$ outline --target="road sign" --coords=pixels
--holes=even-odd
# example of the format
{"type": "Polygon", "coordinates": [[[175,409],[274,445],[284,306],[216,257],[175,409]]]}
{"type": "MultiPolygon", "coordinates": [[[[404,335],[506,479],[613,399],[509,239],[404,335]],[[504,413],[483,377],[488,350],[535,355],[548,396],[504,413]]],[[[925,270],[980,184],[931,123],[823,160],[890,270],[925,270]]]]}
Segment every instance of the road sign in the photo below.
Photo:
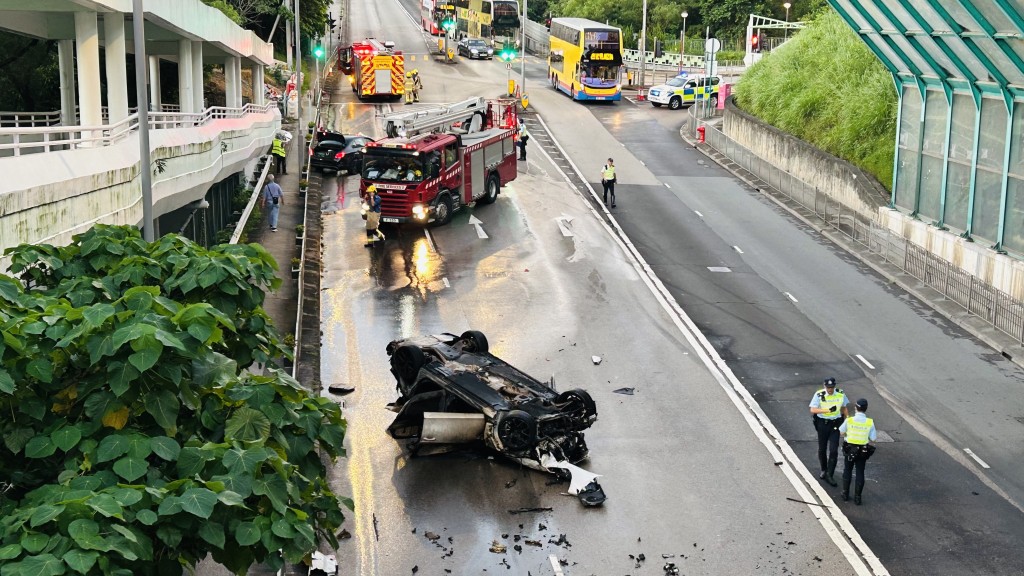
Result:
{"type": "Polygon", "coordinates": [[[712,54],[718,52],[721,48],[721,42],[716,38],[711,38],[706,40],[705,52],[712,54]]]}
{"type": "Polygon", "coordinates": [[[506,64],[506,68],[507,70],[511,70],[512,68],[512,64],[511,62],[507,62],[506,64]]]}

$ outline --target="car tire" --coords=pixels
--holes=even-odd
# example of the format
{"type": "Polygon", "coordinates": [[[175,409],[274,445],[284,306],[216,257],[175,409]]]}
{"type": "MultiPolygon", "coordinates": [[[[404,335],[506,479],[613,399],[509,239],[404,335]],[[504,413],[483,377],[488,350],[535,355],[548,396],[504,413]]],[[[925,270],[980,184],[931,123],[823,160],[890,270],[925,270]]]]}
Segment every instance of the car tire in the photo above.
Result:
{"type": "Polygon", "coordinates": [[[492,173],[485,183],[485,195],[480,199],[480,203],[485,204],[493,204],[497,199],[500,189],[500,181],[497,175],[492,173]]]}
{"type": "Polygon", "coordinates": [[[588,392],[582,389],[572,389],[559,393],[554,402],[561,404],[570,403],[569,411],[573,411],[582,409],[586,417],[596,416],[597,413],[596,404],[588,392]]]}
{"type": "Polygon", "coordinates": [[[470,330],[463,333],[460,338],[464,343],[463,350],[479,354],[485,354],[489,352],[489,344],[486,337],[482,332],[474,330],[470,330]]]}
{"type": "Polygon", "coordinates": [[[409,344],[405,344],[398,347],[391,356],[391,366],[392,372],[398,381],[400,391],[405,395],[415,382],[420,370],[426,361],[423,351],[417,346],[409,344]]]}
{"type": "Polygon", "coordinates": [[[435,207],[435,225],[441,226],[447,224],[451,220],[453,213],[453,204],[450,196],[447,192],[443,192],[440,196],[435,207]]]}
{"type": "Polygon", "coordinates": [[[660,103],[656,102],[652,102],[652,105],[657,108],[659,108],[663,105],[660,103]]]}
{"type": "Polygon", "coordinates": [[[679,110],[682,106],[682,100],[677,96],[671,98],[669,104],[669,108],[673,110],[679,110]]]}
{"type": "Polygon", "coordinates": [[[518,410],[513,410],[506,412],[499,412],[494,425],[497,437],[504,450],[514,453],[523,452],[535,445],[537,437],[537,426],[535,418],[529,413],[518,410]]]}

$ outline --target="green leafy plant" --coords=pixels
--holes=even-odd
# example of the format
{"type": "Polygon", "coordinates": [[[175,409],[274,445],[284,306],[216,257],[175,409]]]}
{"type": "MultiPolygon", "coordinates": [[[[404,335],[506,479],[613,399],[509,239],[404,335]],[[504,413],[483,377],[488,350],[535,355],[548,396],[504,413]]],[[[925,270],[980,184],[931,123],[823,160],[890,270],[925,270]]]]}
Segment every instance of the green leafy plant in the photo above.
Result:
{"type": "Polygon", "coordinates": [[[302,178],[299,182],[299,187],[300,189],[304,189],[308,188],[308,180],[302,178]]]}
{"type": "Polygon", "coordinates": [[[208,555],[239,575],[256,561],[276,567],[303,559],[322,539],[336,546],[334,533],[343,519],[340,500],[329,490],[320,451],[332,459],[343,455],[344,422],[336,404],[310,395],[296,380],[273,368],[265,377],[240,372],[243,367],[291,355],[261,307],[266,293],[280,284],[272,258],[257,245],[222,245],[208,250],[174,234],[147,244],[135,228],[98,226],[63,247],[23,245],[7,250],[14,278],[0,274],[0,411],[0,476],[8,485],[0,494],[0,558],[5,576],[180,574],[208,555]]]}
{"type": "Polygon", "coordinates": [[[304,232],[304,226],[303,224],[299,224],[295,226],[296,236],[303,236],[304,232]]]}
{"type": "Polygon", "coordinates": [[[291,269],[294,270],[298,270],[301,265],[301,259],[296,257],[291,259],[291,269]]]}

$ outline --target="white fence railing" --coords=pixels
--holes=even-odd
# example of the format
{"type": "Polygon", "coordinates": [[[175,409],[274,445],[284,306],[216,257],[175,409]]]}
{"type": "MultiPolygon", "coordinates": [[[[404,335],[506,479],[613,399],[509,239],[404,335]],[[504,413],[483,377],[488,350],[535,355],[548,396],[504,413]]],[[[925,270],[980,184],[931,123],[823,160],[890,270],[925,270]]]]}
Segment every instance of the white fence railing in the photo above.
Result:
{"type": "MultiPolygon", "coordinates": [[[[0,157],[49,152],[80,148],[93,148],[107,146],[117,142],[138,129],[138,114],[134,113],[127,118],[116,123],[93,126],[75,126],[47,125],[32,127],[0,128],[0,157]]],[[[276,104],[269,103],[264,105],[247,104],[241,108],[211,107],[200,113],[162,112],[149,114],[149,125],[151,129],[190,128],[204,125],[213,120],[239,118],[251,113],[265,113],[276,109],[276,104]]]]}

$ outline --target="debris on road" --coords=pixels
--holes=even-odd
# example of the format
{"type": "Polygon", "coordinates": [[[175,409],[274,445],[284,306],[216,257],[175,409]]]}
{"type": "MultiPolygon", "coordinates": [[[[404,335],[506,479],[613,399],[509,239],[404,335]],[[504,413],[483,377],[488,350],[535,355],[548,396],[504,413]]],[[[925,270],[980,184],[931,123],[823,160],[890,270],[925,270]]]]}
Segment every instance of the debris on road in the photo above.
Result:
{"type": "Polygon", "coordinates": [[[505,483],[505,488],[507,489],[511,488],[516,485],[517,481],[515,478],[505,483]]]}
{"type": "Polygon", "coordinates": [[[309,570],[308,572],[309,576],[328,576],[337,575],[338,571],[338,564],[335,555],[327,555],[323,554],[318,551],[314,551],[312,555],[309,570]]]}
{"type": "Polygon", "coordinates": [[[663,566],[663,570],[666,575],[679,575],[680,573],[679,568],[673,563],[667,563],[663,566]]]}
{"type": "Polygon", "coordinates": [[[516,509],[507,511],[512,515],[515,515],[524,513],[552,511],[554,509],[550,507],[523,507],[516,509]]]}
{"type": "Polygon", "coordinates": [[[342,529],[336,536],[337,539],[340,540],[350,539],[352,536],[350,532],[346,529],[342,529]]]}
{"type": "Polygon", "coordinates": [[[427,531],[429,532],[424,533],[425,538],[433,542],[433,541],[437,541],[440,537],[439,535],[433,532],[427,531]]]}
{"type": "Polygon", "coordinates": [[[506,553],[507,547],[503,544],[499,543],[497,540],[493,540],[489,552],[502,554],[506,553]]]}
{"type": "Polygon", "coordinates": [[[602,358],[599,356],[592,356],[592,361],[594,365],[598,365],[602,362],[602,358]]]}
{"type": "Polygon", "coordinates": [[[600,475],[594,474],[579,467],[565,462],[555,461],[553,456],[546,453],[542,459],[542,463],[547,469],[558,468],[564,469],[571,474],[570,485],[567,493],[576,495],[585,506],[600,506],[607,498],[597,480],[600,475]]]}
{"type": "Polygon", "coordinates": [[[614,393],[625,395],[634,395],[635,389],[636,388],[630,387],[618,388],[620,389],[613,390],[613,394],[614,393]]]}
{"type": "Polygon", "coordinates": [[[328,386],[328,391],[333,394],[340,395],[345,395],[351,393],[355,391],[355,387],[332,386],[328,386]]]}

